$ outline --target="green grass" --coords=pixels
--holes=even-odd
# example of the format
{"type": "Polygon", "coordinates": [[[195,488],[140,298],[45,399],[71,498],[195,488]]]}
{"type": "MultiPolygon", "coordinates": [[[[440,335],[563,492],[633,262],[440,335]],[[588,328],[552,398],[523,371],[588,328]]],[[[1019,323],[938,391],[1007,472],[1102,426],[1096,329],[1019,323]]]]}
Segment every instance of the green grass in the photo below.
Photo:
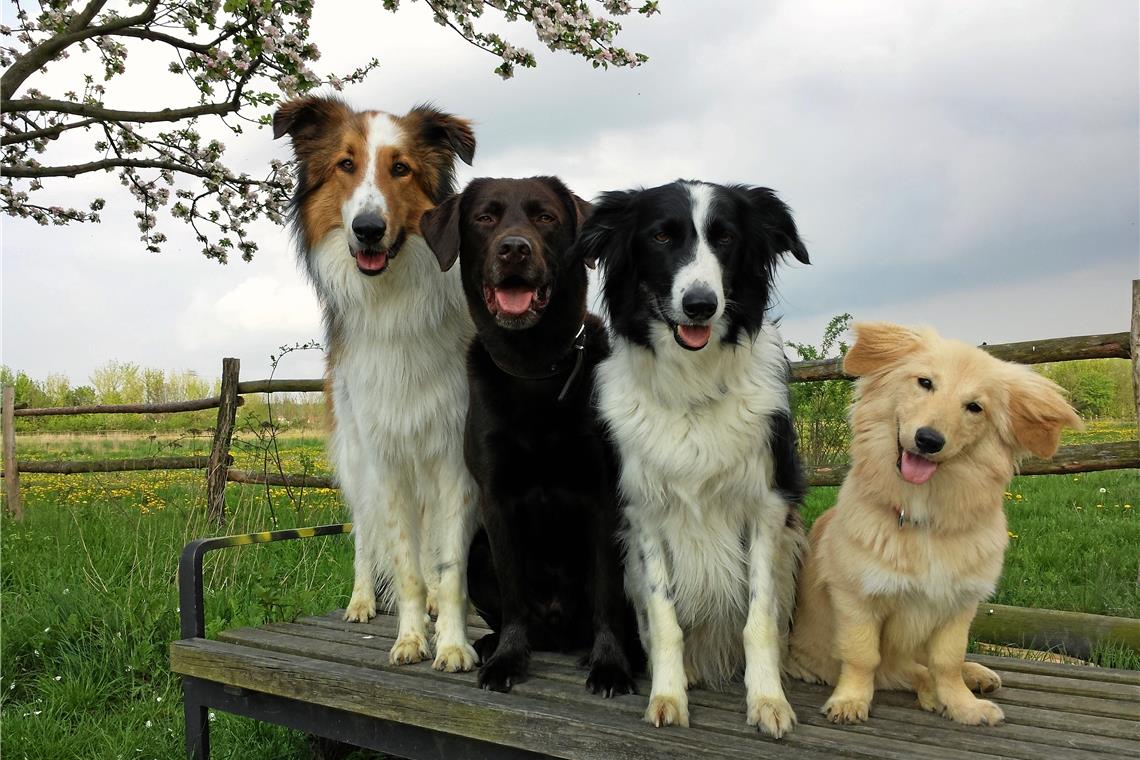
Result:
{"type": "MultiPolygon", "coordinates": [[[[0,756],[17,758],[174,758],[183,751],[179,684],[167,667],[168,643],[178,637],[176,563],[179,550],[189,540],[219,532],[203,519],[204,477],[196,471],[65,476],[23,475],[26,520],[0,522],[0,590],[3,600],[0,639],[0,756]]],[[[996,602],[1140,617],[1140,597],[1136,585],[1140,482],[1135,471],[1016,479],[1007,504],[1013,538],[996,602]]],[[[205,573],[208,632],[322,612],[344,604],[351,586],[351,546],[348,537],[329,537],[225,550],[207,556],[205,573]]],[[[231,485],[227,492],[230,533],[341,521],[346,517],[335,492],[306,491],[299,506],[282,489],[231,485]]],[[[20,458],[93,458],[201,452],[209,448],[207,436],[27,436],[20,437],[20,458]]],[[[217,712],[213,723],[214,757],[262,759],[307,755],[306,739],[297,733],[217,712]]],[[[328,472],[320,439],[293,433],[280,441],[284,471],[328,472]]],[[[246,425],[234,449],[237,467],[257,469],[265,465],[268,445],[254,425],[246,425]]],[[[834,502],[835,488],[811,490],[805,512],[810,521],[834,502]]],[[[1098,652],[1104,664],[1140,667],[1131,653],[1098,652]]]]}

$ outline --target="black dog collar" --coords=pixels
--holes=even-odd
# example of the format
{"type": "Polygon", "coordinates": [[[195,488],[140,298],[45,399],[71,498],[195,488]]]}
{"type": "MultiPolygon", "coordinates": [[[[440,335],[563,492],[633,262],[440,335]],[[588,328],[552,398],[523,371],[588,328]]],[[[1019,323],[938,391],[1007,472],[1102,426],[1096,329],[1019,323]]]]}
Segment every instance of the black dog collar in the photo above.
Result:
{"type": "Polygon", "coordinates": [[[525,380],[543,380],[553,378],[565,372],[568,367],[572,367],[569,375],[557,397],[557,401],[562,402],[581,373],[585,355],[585,325],[583,322],[571,345],[559,360],[551,365],[549,372],[540,374],[522,373],[509,369],[499,362],[489,350],[488,355],[497,368],[504,373],[516,379],[525,380]]]}

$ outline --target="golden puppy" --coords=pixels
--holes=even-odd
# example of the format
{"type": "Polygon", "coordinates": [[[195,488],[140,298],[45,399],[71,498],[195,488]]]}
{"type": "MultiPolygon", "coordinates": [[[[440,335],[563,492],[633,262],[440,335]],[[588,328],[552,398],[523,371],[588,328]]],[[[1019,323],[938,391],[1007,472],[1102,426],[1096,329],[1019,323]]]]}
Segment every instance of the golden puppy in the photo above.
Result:
{"type": "Polygon", "coordinates": [[[1001,686],[999,677],[987,668],[964,661],[968,632],[977,605],[992,594],[1000,574],[1008,536],[1002,498],[1018,460],[1029,453],[1046,459],[1056,451],[1062,427],[1081,427],[1081,422],[1056,385],[1026,367],[1001,361],[970,345],[943,339],[930,329],[917,330],[886,323],[856,324],[856,342],[844,359],[845,372],[858,377],[850,419],[853,431],[851,466],[834,507],[819,518],[811,530],[808,558],[800,576],[787,671],[798,678],[837,686],[822,710],[835,723],[858,723],[867,718],[875,687],[915,690],[920,705],[966,725],[996,725],[1005,717],[997,704],[976,698],[970,690],[991,691],[1001,686]]]}

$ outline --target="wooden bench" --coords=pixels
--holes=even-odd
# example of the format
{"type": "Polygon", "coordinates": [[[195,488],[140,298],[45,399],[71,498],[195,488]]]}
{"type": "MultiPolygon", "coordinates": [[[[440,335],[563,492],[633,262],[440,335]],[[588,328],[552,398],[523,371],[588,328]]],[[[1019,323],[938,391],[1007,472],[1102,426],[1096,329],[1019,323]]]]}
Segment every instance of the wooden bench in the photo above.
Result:
{"type": "Polygon", "coordinates": [[[1004,686],[991,697],[1004,709],[1008,722],[996,728],[964,727],[917,708],[912,694],[877,692],[871,719],[862,726],[833,726],[818,712],[830,689],[796,682],[788,683],[788,694],[801,724],[781,742],[767,739],[744,723],[744,693],[738,684],[722,692],[697,689],[690,692],[691,728],[655,729],[642,721],[650,683],[639,680],[640,694],[604,700],[584,690],[585,671],[571,654],[534,653],[529,678],[506,695],[478,690],[473,673],[447,674],[434,671],[427,662],[411,666],[390,667],[387,654],[396,634],[395,618],[383,614],[368,624],[342,622],[340,610],[295,621],[224,631],[213,641],[203,637],[201,563],[204,552],[229,546],[347,532],[347,525],[202,540],[188,545],[179,567],[183,639],[170,645],[172,670],[183,677],[189,756],[209,757],[207,707],[295,728],[311,734],[409,758],[696,758],[969,758],[1009,757],[1026,759],[1140,757],[1140,672],[982,656],[971,657],[1000,672],[1004,686]]]}

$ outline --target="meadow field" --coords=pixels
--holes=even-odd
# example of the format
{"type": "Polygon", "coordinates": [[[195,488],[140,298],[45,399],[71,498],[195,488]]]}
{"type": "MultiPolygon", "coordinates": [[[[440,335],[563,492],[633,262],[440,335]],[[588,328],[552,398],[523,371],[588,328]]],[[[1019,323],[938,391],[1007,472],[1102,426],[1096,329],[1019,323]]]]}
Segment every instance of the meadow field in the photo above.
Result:
{"type": "MultiPolygon", "coordinates": [[[[176,565],[179,550],[190,539],[220,533],[204,516],[204,476],[196,471],[76,475],[22,475],[26,519],[20,523],[2,519],[0,585],[3,597],[0,651],[0,753],[6,758],[174,758],[182,752],[182,720],[179,684],[167,668],[167,644],[179,635],[176,565]]],[[[1140,617],[1138,570],[1140,475],[1135,470],[1064,476],[1016,478],[1006,497],[1011,537],[1004,576],[994,602],[1140,617]]],[[[205,571],[207,632],[335,609],[344,604],[351,586],[351,542],[342,536],[226,550],[208,555],[205,571]]],[[[230,484],[227,494],[229,524],[220,532],[233,533],[344,521],[347,517],[335,492],[230,484]]],[[[20,459],[71,459],[206,453],[211,439],[207,433],[109,433],[101,435],[27,432],[19,436],[20,459]]],[[[235,467],[327,473],[322,436],[301,430],[273,437],[258,425],[245,425],[234,442],[235,467]]],[[[278,758],[308,755],[306,738],[297,733],[218,713],[212,719],[215,758],[278,758]]],[[[1095,422],[1066,442],[1124,439],[1135,435],[1134,423],[1095,422]]],[[[833,503],[835,488],[812,489],[804,512],[809,521],[833,503]]],[[[1106,649],[1093,658],[1105,665],[1140,668],[1133,654],[1106,649]]]]}

